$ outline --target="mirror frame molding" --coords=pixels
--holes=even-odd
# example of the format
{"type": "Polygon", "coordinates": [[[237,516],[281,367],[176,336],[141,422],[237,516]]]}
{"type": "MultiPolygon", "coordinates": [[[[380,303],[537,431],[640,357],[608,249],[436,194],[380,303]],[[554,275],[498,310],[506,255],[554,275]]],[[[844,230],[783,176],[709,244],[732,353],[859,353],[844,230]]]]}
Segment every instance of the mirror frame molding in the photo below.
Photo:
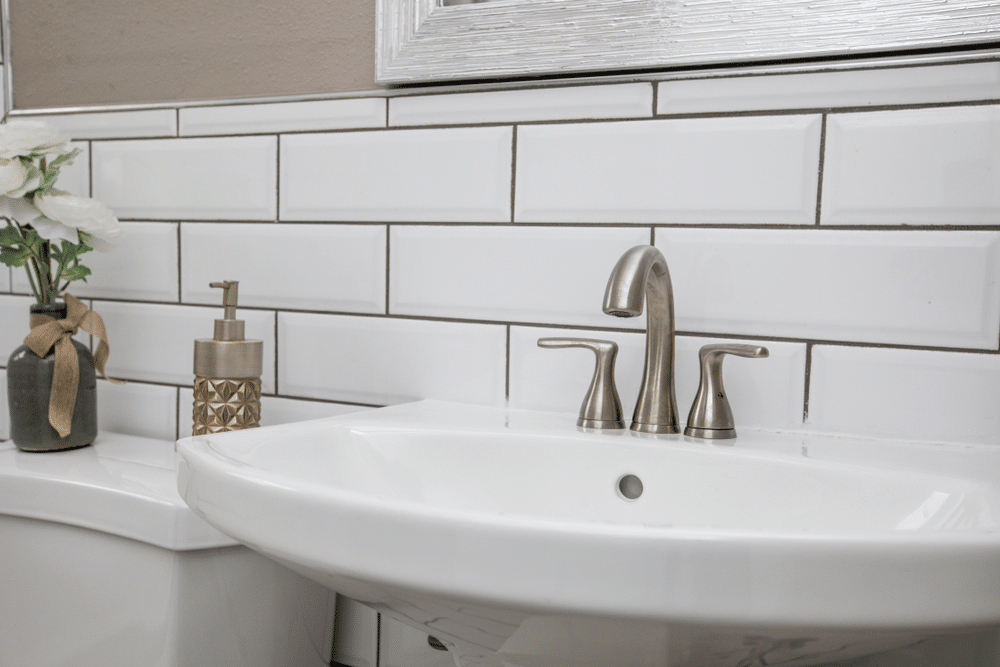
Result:
{"type": "Polygon", "coordinates": [[[1000,0],[953,0],[945,6],[923,0],[499,0],[439,7],[438,0],[377,0],[376,82],[382,84],[468,81],[657,69],[737,63],[742,64],[826,57],[874,55],[892,52],[994,44],[1000,41],[1000,0]]]}

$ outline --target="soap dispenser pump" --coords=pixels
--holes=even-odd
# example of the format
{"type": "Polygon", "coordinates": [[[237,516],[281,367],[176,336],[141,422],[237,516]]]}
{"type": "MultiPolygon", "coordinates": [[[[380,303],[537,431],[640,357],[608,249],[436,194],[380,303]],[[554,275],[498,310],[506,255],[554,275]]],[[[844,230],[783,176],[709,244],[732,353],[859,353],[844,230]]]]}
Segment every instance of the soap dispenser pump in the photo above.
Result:
{"type": "Polygon", "coordinates": [[[213,338],[196,339],[194,343],[194,375],[193,435],[199,435],[258,427],[260,419],[261,376],[263,361],[263,344],[261,340],[249,340],[244,337],[245,322],[235,317],[238,295],[238,281],[210,282],[210,287],[223,289],[224,318],[215,320],[213,338]]]}

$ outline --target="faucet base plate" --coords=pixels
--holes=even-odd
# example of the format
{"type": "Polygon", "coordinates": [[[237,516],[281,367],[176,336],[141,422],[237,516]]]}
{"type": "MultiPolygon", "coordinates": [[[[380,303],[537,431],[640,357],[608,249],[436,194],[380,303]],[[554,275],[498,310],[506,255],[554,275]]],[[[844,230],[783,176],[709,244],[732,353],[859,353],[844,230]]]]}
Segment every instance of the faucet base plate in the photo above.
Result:
{"type": "Polygon", "coordinates": [[[735,429],[713,429],[686,427],[684,431],[685,436],[704,439],[735,439],[737,436],[735,429]]]}

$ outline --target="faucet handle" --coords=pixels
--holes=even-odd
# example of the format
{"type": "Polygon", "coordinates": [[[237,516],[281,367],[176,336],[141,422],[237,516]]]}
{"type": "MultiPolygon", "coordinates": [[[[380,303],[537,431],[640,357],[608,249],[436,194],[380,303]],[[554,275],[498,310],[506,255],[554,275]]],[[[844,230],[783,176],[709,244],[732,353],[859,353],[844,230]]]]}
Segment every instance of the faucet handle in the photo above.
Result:
{"type": "Polygon", "coordinates": [[[767,347],[741,344],[710,344],[702,347],[699,353],[701,375],[699,388],[690,412],[684,434],[693,437],[709,439],[736,439],[735,423],[730,405],[725,394],[722,378],[722,363],[726,354],[752,358],[762,358],[770,356],[767,347]]]}
{"type": "Polygon", "coordinates": [[[577,425],[584,428],[603,429],[621,429],[625,427],[620,399],[614,381],[614,368],[619,345],[612,341],[578,338],[539,338],[538,347],[550,348],[585,347],[596,353],[596,363],[592,382],[581,406],[577,425]]]}

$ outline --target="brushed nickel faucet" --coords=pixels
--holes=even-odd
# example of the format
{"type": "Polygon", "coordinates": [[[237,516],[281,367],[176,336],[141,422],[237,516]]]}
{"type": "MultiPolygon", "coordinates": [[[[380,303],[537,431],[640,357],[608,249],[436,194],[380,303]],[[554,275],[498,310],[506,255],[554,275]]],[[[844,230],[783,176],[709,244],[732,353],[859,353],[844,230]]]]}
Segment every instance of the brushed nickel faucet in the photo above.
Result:
{"type": "Polygon", "coordinates": [[[603,311],[607,314],[619,317],[634,317],[642,314],[644,301],[647,305],[647,329],[645,366],[641,388],[632,418],[631,430],[643,433],[680,433],[674,383],[674,354],[675,332],[673,291],[667,263],[662,253],[654,246],[640,245],[625,252],[618,261],[611,273],[604,296],[603,311]]]}

